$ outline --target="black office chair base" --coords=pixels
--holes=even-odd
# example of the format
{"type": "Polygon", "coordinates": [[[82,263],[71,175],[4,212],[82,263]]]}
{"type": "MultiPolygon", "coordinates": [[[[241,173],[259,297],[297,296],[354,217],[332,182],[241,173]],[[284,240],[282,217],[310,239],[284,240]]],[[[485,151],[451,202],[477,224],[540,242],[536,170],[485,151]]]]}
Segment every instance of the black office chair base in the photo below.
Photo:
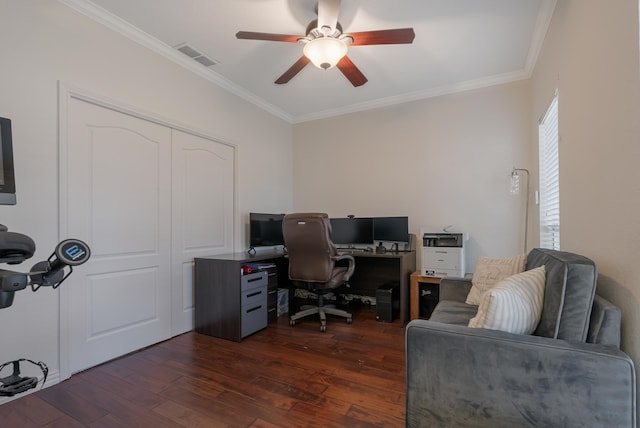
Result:
{"type": "Polygon", "coordinates": [[[327,314],[345,317],[348,324],[352,324],[352,314],[342,309],[337,309],[334,305],[314,306],[306,305],[301,307],[300,311],[290,316],[290,325],[295,326],[297,320],[315,314],[319,314],[321,323],[321,327],[320,328],[321,332],[326,332],[326,316],[327,314]]]}

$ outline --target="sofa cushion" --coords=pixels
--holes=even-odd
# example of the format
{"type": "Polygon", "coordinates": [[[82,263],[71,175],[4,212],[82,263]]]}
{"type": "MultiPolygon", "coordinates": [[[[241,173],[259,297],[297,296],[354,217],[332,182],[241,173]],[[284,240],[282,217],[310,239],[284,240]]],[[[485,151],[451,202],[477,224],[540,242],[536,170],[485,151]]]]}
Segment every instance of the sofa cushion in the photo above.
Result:
{"type": "Polygon", "coordinates": [[[545,267],[541,266],[506,278],[484,294],[476,316],[470,320],[468,326],[474,328],[484,328],[504,331],[517,334],[531,334],[537,327],[542,310],[545,282],[545,267]]]}
{"type": "Polygon", "coordinates": [[[530,251],[526,264],[526,271],[544,265],[546,272],[546,280],[543,310],[541,316],[540,322],[534,334],[539,336],[585,342],[587,335],[593,299],[595,293],[597,274],[595,264],[590,259],[576,254],[547,249],[536,248],[530,251]]]}
{"type": "Polygon", "coordinates": [[[471,305],[457,301],[445,300],[441,300],[436,306],[429,319],[430,321],[467,326],[471,318],[475,316],[479,306],[471,305]]]}
{"type": "Polygon", "coordinates": [[[479,305],[484,294],[502,280],[510,276],[524,271],[525,263],[525,254],[521,254],[507,259],[493,259],[482,256],[478,257],[474,273],[472,279],[472,286],[465,303],[472,305],[479,305]]]}
{"type": "Polygon", "coordinates": [[[609,346],[620,347],[621,310],[605,299],[595,294],[591,315],[589,331],[587,338],[587,342],[597,344],[609,346]]]}

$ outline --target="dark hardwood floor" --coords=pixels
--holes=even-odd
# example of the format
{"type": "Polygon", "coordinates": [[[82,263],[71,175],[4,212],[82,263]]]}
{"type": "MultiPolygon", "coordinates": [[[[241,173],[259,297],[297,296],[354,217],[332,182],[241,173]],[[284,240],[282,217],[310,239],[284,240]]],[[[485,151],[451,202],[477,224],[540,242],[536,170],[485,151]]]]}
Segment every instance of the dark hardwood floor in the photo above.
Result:
{"type": "Polygon", "coordinates": [[[363,305],[353,309],[354,321],[350,326],[344,320],[330,317],[326,333],[320,333],[319,322],[311,318],[299,321],[295,327],[290,327],[285,316],[267,328],[237,343],[194,333],[188,333],[80,373],[61,383],[0,406],[0,426],[7,427],[239,427],[404,427],[405,393],[404,330],[397,319],[391,324],[375,321],[375,310],[363,305]]]}

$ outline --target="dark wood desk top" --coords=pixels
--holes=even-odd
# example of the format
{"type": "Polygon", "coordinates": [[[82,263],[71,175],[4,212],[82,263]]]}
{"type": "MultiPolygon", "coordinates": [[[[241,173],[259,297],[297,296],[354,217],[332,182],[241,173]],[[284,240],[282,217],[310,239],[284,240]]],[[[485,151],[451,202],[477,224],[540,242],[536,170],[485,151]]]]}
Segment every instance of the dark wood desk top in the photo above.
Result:
{"type": "Polygon", "coordinates": [[[285,252],[281,249],[277,250],[258,251],[254,255],[247,252],[241,252],[222,254],[203,257],[199,257],[199,259],[224,260],[225,261],[252,262],[271,259],[280,258],[285,256],[285,252]]]}
{"type": "MultiPolygon", "coordinates": [[[[201,257],[197,257],[200,259],[207,259],[231,261],[246,262],[266,260],[271,259],[285,257],[286,253],[281,249],[272,249],[264,251],[259,251],[254,254],[250,254],[247,252],[241,252],[231,253],[201,257]]],[[[356,258],[360,257],[375,258],[401,258],[407,256],[415,257],[415,251],[387,251],[383,253],[378,253],[374,251],[344,250],[338,250],[339,254],[345,254],[354,256],[356,258]]]]}
{"type": "Polygon", "coordinates": [[[361,257],[373,258],[377,257],[382,258],[400,258],[408,256],[415,257],[415,251],[389,251],[381,253],[366,251],[338,250],[340,254],[345,254],[352,255],[356,258],[361,257]]]}

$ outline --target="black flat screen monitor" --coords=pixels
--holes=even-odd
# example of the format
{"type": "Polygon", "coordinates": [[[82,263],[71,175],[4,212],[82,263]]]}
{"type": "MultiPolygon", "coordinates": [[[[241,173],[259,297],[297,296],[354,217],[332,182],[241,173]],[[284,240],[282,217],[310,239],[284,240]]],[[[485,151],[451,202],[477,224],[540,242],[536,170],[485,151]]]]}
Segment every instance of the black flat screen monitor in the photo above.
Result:
{"type": "Polygon", "coordinates": [[[15,185],[14,172],[11,123],[10,119],[0,117],[0,205],[16,205],[15,185]]]}
{"type": "Polygon", "coordinates": [[[277,246],[284,245],[284,241],[282,229],[282,225],[284,214],[250,213],[250,247],[277,246]]]}
{"type": "Polygon", "coordinates": [[[332,242],[337,246],[368,245],[373,245],[373,218],[331,218],[330,221],[332,229],[332,242]]]}
{"type": "Polygon", "coordinates": [[[373,235],[374,241],[396,242],[401,243],[409,243],[408,221],[408,217],[401,217],[375,217],[373,223],[373,235]]]}

